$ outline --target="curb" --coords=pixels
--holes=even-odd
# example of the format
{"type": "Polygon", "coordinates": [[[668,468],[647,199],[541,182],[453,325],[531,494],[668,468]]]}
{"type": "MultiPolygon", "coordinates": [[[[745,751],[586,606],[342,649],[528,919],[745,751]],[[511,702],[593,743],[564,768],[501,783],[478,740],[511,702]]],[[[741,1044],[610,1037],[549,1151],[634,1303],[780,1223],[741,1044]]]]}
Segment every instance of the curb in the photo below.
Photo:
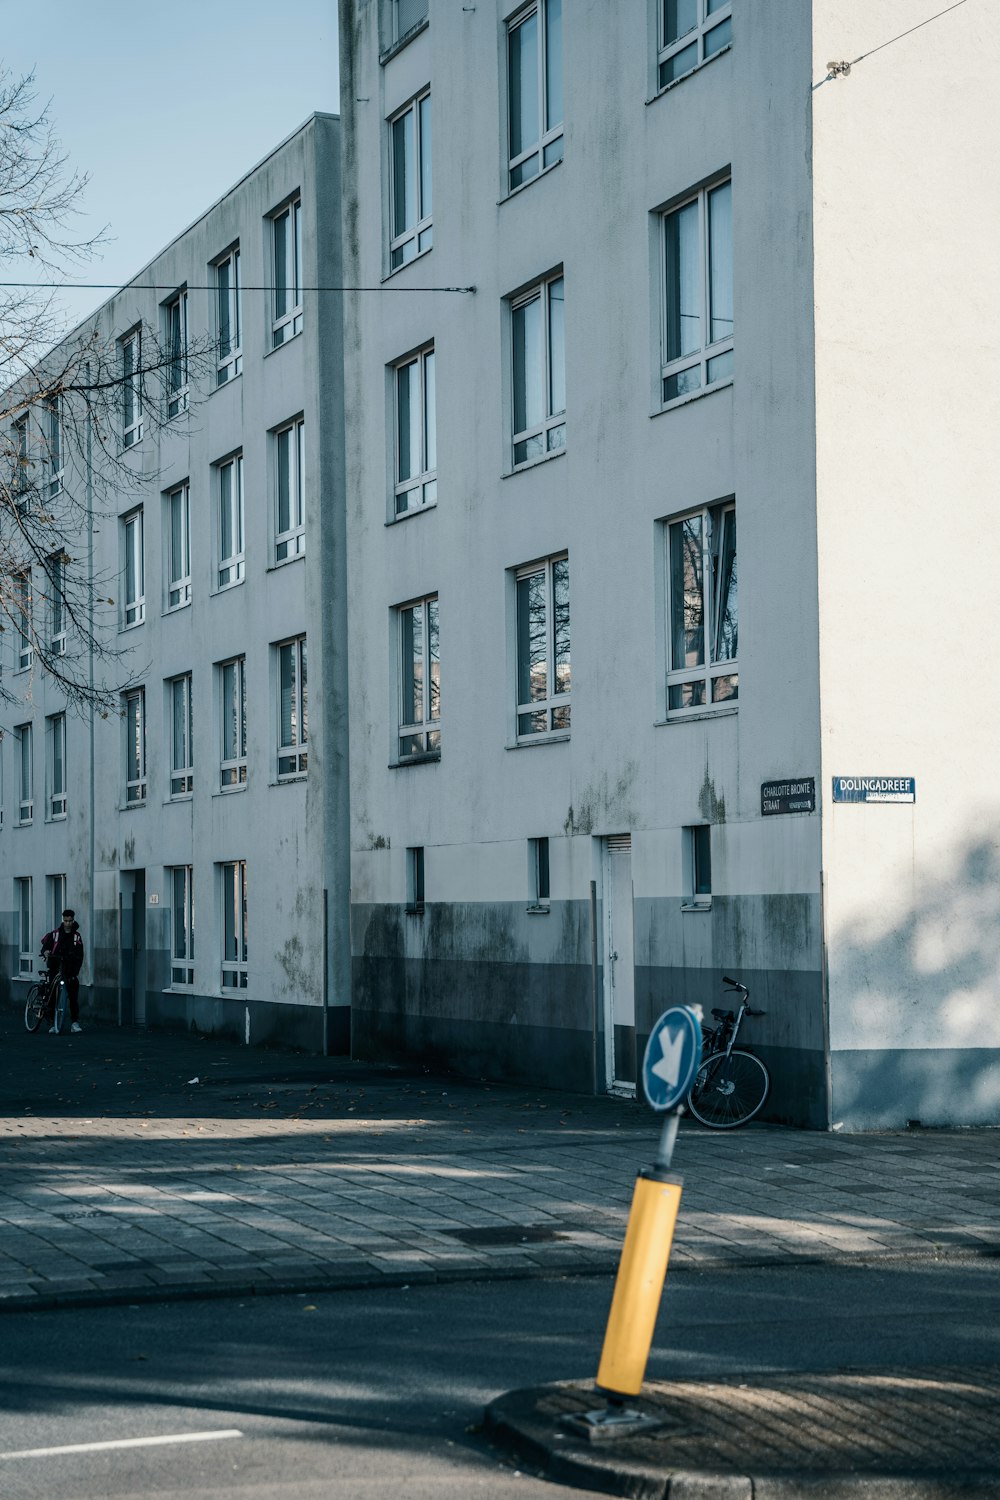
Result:
{"type": "Polygon", "coordinates": [[[946,1475],[914,1472],[893,1474],[806,1470],[742,1474],[701,1469],[669,1469],[632,1459],[618,1447],[616,1453],[557,1431],[558,1420],[542,1421],[536,1410],[539,1399],[560,1389],[559,1385],[516,1390],[496,1398],[484,1410],[484,1431],[489,1440],[549,1479],[635,1500],[975,1500],[975,1496],[994,1499],[1000,1491],[1000,1472],[957,1472],[946,1475]]]}
{"type": "MultiPolygon", "coordinates": [[[[401,1271],[381,1270],[364,1264],[324,1274],[311,1267],[298,1274],[286,1272],[270,1275],[259,1265],[251,1276],[207,1280],[152,1283],[146,1281],[79,1290],[0,1291],[0,1316],[28,1311],[224,1299],[236,1296],[258,1297],[303,1292],[325,1292],[476,1281],[548,1280],[570,1277],[614,1277],[619,1267],[620,1251],[602,1256],[593,1252],[586,1261],[519,1265],[478,1263],[447,1267],[413,1266],[401,1271]]],[[[674,1258],[673,1273],[714,1274],[778,1268],[785,1270],[826,1265],[870,1267],[898,1264],[937,1264],[981,1261],[1000,1258],[1000,1246],[932,1246],[923,1251],[906,1248],[877,1255],[871,1253],[787,1256],[674,1258]]],[[[136,1266],[137,1277],[145,1274],[140,1264],[136,1266]]]]}
{"type": "Polygon", "coordinates": [[[519,1268],[506,1266],[486,1267],[481,1265],[440,1269],[411,1269],[404,1272],[384,1272],[365,1267],[354,1272],[340,1271],[325,1277],[311,1272],[299,1277],[289,1276],[260,1279],[122,1286],[106,1290],[0,1294],[0,1315],[59,1309],[80,1309],[113,1306],[218,1300],[240,1297],[265,1297],[281,1295],[379,1289],[405,1289],[420,1286],[479,1281],[548,1280],[612,1275],[617,1265],[609,1262],[608,1266],[590,1265],[519,1268]]]}

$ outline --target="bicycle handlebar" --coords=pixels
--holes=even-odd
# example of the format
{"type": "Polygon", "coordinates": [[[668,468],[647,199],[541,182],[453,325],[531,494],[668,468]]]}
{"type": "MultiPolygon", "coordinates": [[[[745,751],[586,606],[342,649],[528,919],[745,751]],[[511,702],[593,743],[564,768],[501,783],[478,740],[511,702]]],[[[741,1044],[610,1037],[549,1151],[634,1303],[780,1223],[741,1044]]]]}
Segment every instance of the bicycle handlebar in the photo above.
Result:
{"type": "Polygon", "coordinates": [[[748,993],[747,987],[731,977],[723,975],[723,983],[730,986],[735,989],[748,993]]]}
{"type": "Polygon", "coordinates": [[[47,960],[48,965],[47,970],[48,977],[52,979],[60,978],[65,979],[77,977],[76,975],[70,972],[68,966],[68,961],[65,957],[56,959],[53,963],[46,954],[42,954],[41,957],[47,960]]]}

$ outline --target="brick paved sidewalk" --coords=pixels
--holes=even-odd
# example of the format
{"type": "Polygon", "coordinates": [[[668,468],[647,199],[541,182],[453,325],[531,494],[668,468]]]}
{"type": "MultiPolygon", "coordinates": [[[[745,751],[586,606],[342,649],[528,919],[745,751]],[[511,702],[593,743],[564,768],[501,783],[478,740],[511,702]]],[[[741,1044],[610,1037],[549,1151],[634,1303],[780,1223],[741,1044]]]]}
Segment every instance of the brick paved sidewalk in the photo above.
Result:
{"type": "Polygon", "coordinates": [[[996,1444],[996,1415],[1000,1398],[1000,1367],[845,1371],[729,1381],[646,1382],[641,1400],[629,1405],[663,1424],[647,1433],[606,1442],[587,1441],[572,1420],[601,1407],[592,1387],[569,1383],[499,1396],[486,1410],[486,1430],[492,1439],[553,1479],[645,1500],[880,1500],[949,1500],[956,1496],[996,1496],[1000,1489],[1000,1472],[996,1444]]]}
{"type": "MultiPolygon", "coordinates": [[[[52,1039],[18,1035],[7,1021],[0,1079],[0,1308],[444,1279],[614,1270],[619,1256],[635,1172],[654,1155],[659,1122],[635,1103],[484,1085],[360,1067],[343,1061],[263,1053],[187,1038],[124,1033],[52,1039]]],[[[1000,1249],[1000,1134],[986,1130],[848,1137],[753,1126],[735,1134],[711,1133],[684,1121],[675,1160],[686,1182],[672,1264],[699,1267],[829,1259],[933,1258],[996,1254],[1000,1249]]]]}

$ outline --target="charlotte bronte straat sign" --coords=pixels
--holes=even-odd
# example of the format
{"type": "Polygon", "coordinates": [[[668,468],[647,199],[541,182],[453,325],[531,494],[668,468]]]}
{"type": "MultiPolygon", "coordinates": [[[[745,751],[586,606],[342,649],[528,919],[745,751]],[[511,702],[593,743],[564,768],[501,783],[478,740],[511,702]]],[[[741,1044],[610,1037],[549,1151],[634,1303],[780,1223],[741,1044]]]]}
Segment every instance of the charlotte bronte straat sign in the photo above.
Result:
{"type": "Polygon", "coordinates": [[[815,811],[815,780],[811,776],[802,778],[771,781],[761,784],[761,816],[795,813],[807,813],[815,811]]]}

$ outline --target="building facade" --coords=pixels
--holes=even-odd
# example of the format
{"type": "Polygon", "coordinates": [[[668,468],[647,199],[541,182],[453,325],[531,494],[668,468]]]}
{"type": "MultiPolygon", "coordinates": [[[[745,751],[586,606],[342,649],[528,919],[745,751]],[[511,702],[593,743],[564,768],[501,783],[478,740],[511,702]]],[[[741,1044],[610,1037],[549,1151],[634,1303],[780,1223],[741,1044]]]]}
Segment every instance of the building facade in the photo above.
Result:
{"type": "MultiPolygon", "coordinates": [[[[992,640],[988,594],[997,546],[998,350],[988,298],[1000,205],[990,134],[1000,21],[967,6],[914,30],[908,0],[477,0],[340,0],[342,120],[315,115],[94,316],[97,341],[116,347],[115,457],[134,476],[64,549],[89,548],[93,580],[108,579],[107,626],[129,665],[113,713],[74,715],[21,623],[43,610],[48,653],[74,651],[49,556],[26,560],[1,648],[7,703],[0,763],[0,980],[15,1003],[32,976],[39,937],[69,900],[87,938],[89,1005],[118,1022],[175,1025],[380,1059],[415,1057],[473,1074],[587,1091],[633,1091],[650,1027],[669,1004],[720,1005],[723,973],[743,979],[763,1013],[744,1033],[773,1073],[766,1118],[820,1128],[1000,1123],[999,805],[992,778],[993,700],[952,688],[942,712],[931,685],[956,683],[955,643],[992,640]],[[137,382],[146,328],[168,349],[155,420],[137,382]],[[945,588],[942,512],[963,573],[945,588]]],[[[44,404],[6,436],[16,466],[43,452],[51,498],[88,482],[82,451],[56,471],[60,424],[44,404]]]]}
{"type": "MultiPolygon", "coordinates": [[[[108,430],[55,441],[45,427],[48,404],[28,413],[27,452],[39,469],[66,556],[89,550],[89,577],[122,688],[109,713],[68,705],[57,675],[34,659],[28,632],[7,634],[3,667],[9,723],[0,748],[4,787],[2,974],[16,1003],[36,968],[39,939],[67,902],[76,909],[86,944],[84,1014],[148,1025],[185,1025],[246,1039],[346,1049],[349,1003],[337,976],[346,930],[326,884],[338,868],[337,818],[344,816],[342,652],[342,359],[339,297],[318,290],[340,285],[338,121],[315,114],[89,319],[84,333],[117,364],[122,383],[108,430]],[[112,449],[115,483],[97,498],[85,490],[101,444],[112,449]],[[91,535],[60,536],[69,496],[92,517],[91,535]],[[155,373],[143,345],[161,356],[155,373]]],[[[95,680],[49,570],[36,561],[25,569],[26,606],[52,622],[43,647],[95,680]]]]}
{"type": "MultiPolygon", "coordinates": [[[[983,433],[983,402],[962,402],[954,424],[930,396],[929,370],[959,366],[942,326],[953,314],[978,390],[996,390],[996,341],[977,337],[978,298],[934,314],[934,283],[954,257],[984,272],[997,198],[982,129],[1000,45],[998,22],[963,12],[833,74],[827,60],[860,58],[913,22],[907,6],[789,0],[571,1],[340,0],[345,281],[384,291],[345,299],[347,512],[351,651],[353,1047],[358,1056],[418,1055],[485,1075],[593,1089],[632,1089],[651,1024],[670,1003],[720,1004],[720,975],[735,972],[766,1012],[746,1033],[773,1072],[769,1117],[822,1128],[1000,1120],[997,923],[980,920],[964,958],[951,967],[971,913],[993,913],[998,855],[989,756],[993,717],[972,694],[935,718],[926,686],[952,635],[928,606],[941,572],[938,509],[946,471],[986,535],[971,573],[990,565],[997,424],[983,433]],[[926,195],[942,194],[954,161],[983,188],[912,243],[926,195]],[[931,306],[913,356],[892,357],[907,309],[931,306]]],[[[980,589],[961,587],[948,597],[964,638],[988,636],[980,589]]]]}

